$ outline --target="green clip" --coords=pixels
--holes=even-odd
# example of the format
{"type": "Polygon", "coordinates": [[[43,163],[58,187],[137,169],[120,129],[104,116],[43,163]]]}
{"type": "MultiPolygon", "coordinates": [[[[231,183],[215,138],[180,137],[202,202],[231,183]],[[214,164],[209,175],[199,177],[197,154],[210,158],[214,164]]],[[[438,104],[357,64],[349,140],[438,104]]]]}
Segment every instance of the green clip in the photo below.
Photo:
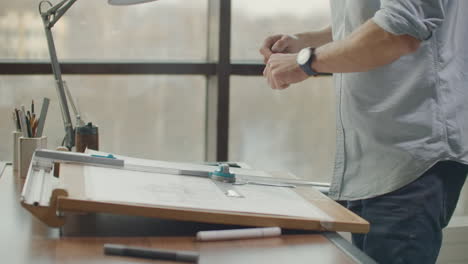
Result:
{"type": "Polygon", "coordinates": [[[91,157],[106,158],[113,159],[117,159],[116,157],[111,154],[106,155],[108,156],[102,155],[98,155],[92,154],[91,157]]]}

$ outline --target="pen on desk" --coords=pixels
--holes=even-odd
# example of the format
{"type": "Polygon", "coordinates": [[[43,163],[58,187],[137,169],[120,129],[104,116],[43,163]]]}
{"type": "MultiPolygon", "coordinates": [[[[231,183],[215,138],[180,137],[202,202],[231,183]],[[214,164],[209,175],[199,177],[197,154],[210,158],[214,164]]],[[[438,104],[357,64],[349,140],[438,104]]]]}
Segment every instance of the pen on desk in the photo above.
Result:
{"type": "Polygon", "coordinates": [[[190,251],[175,251],[155,249],[144,248],[138,247],[132,247],[123,245],[111,244],[104,244],[104,253],[107,255],[111,255],[124,256],[144,258],[151,259],[164,260],[184,262],[197,263],[200,255],[196,252],[190,251]]]}
{"type": "Polygon", "coordinates": [[[277,236],[281,235],[281,227],[266,227],[264,228],[253,228],[239,229],[223,230],[203,231],[199,231],[196,236],[198,241],[205,241],[226,240],[240,239],[257,238],[261,238],[268,237],[277,236]]]}
{"type": "Polygon", "coordinates": [[[42,137],[43,130],[48,110],[50,100],[48,99],[50,98],[44,98],[43,101],[38,123],[36,131],[36,137],[42,137]]]}

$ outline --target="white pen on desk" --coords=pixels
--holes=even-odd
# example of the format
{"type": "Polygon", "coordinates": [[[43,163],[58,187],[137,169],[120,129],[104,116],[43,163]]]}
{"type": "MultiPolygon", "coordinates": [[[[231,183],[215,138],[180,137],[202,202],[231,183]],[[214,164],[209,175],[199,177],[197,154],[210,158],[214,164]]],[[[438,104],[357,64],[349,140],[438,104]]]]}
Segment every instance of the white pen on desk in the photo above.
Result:
{"type": "Polygon", "coordinates": [[[270,237],[277,236],[281,235],[281,227],[266,227],[264,228],[253,228],[239,229],[223,230],[203,231],[199,231],[196,236],[198,241],[206,241],[227,240],[242,239],[270,237]]]}

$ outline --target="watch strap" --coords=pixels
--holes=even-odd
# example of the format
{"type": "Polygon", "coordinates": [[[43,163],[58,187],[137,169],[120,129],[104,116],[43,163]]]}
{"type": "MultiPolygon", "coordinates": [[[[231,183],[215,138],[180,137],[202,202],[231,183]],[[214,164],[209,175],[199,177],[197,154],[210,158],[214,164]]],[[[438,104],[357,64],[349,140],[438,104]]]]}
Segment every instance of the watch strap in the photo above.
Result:
{"type": "Polygon", "coordinates": [[[301,69],[309,76],[320,76],[325,75],[329,76],[333,74],[329,73],[325,73],[317,72],[311,67],[312,62],[315,60],[315,48],[311,47],[308,48],[311,50],[311,54],[309,58],[305,64],[300,64],[301,69]]]}
{"type": "Polygon", "coordinates": [[[317,74],[317,72],[312,69],[311,64],[315,58],[315,48],[309,47],[308,49],[310,50],[310,54],[309,58],[305,64],[300,65],[300,66],[305,73],[309,76],[316,76],[317,74]]]}

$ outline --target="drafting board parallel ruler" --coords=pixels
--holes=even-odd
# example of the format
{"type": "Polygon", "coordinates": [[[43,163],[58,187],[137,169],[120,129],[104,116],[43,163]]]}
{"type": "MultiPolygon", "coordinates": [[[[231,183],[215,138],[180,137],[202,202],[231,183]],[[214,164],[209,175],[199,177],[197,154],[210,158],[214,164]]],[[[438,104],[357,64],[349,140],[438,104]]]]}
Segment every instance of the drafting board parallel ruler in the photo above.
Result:
{"type": "MultiPolygon", "coordinates": [[[[68,162],[107,167],[121,168],[129,170],[170,174],[190,176],[208,177],[211,171],[193,170],[188,170],[171,168],[147,166],[125,163],[124,159],[113,159],[100,156],[93,156],[88,154],[72,152],[67,152],[47,150],[35,150],[35,157],[43,159],[49,162],[53,161],[60,162],[68,162]]],[[[282,178],[276,178],[258,176],[252,175],[236,174],[237,176],[238,184],[262,184],[275,185],[288,184],[302,186],[329,187],[329,184],[289,178],[286,179],[282,178]]]]}
{"type": "Polygon", "coordinates": [[[236,174],[235,181],[226,181],[217,177],[212,177],[213,171],[193,170],[188,170],[172,168],[148,166],[126,163],[124,159],[118,159],[112,156],[91,155],[83,153],[55,151],[49,150],[35,150],[34,161],[38,163],[43,162],[52,166],[53,162],[69,162],[95,166],[105,167],[129,170],[167,174],[211,178],[216,185],[223,193],[229,197],[243,198],[243,196],[235,187],[235,185],[242,185],[249,184],[262,185],[274,187],[286,187],[293,188],[297,185],[320,187],[327,187],[319,183],[306,181],[297,179],[287,179],[273,178],[250,175],[236,174]]]}
{"type": "MultiPolygon", "coordinates": [[[[113,168],[124,169],[147,172],[153,172],[178,175],[183,175],[209,178],[210,174],[207,172],[201,171],[181,170],[169,168],[143,166],[139,165],[125,164],[124,160],[120,159],[96,156],[80,153],[63,152],[46,150],[37,150],[33,158],[31,174],[32,174],[31,183],[26,186],[33,186],[28,188],[24,197],[25,201],[30,204],[46,205],[47,201],[42,198],[42,197],[51,193],[52,189],[48,181],[45,180],[50,178],[50,174],[46,178],[44,171],[51,170],[54,162],[58,161],[69,162],[113,168]]],[[[213,182],[227,197],[234,198],[244,198],[244,196],[230,183],[217,180],[213,180],[213,182]]]]}

